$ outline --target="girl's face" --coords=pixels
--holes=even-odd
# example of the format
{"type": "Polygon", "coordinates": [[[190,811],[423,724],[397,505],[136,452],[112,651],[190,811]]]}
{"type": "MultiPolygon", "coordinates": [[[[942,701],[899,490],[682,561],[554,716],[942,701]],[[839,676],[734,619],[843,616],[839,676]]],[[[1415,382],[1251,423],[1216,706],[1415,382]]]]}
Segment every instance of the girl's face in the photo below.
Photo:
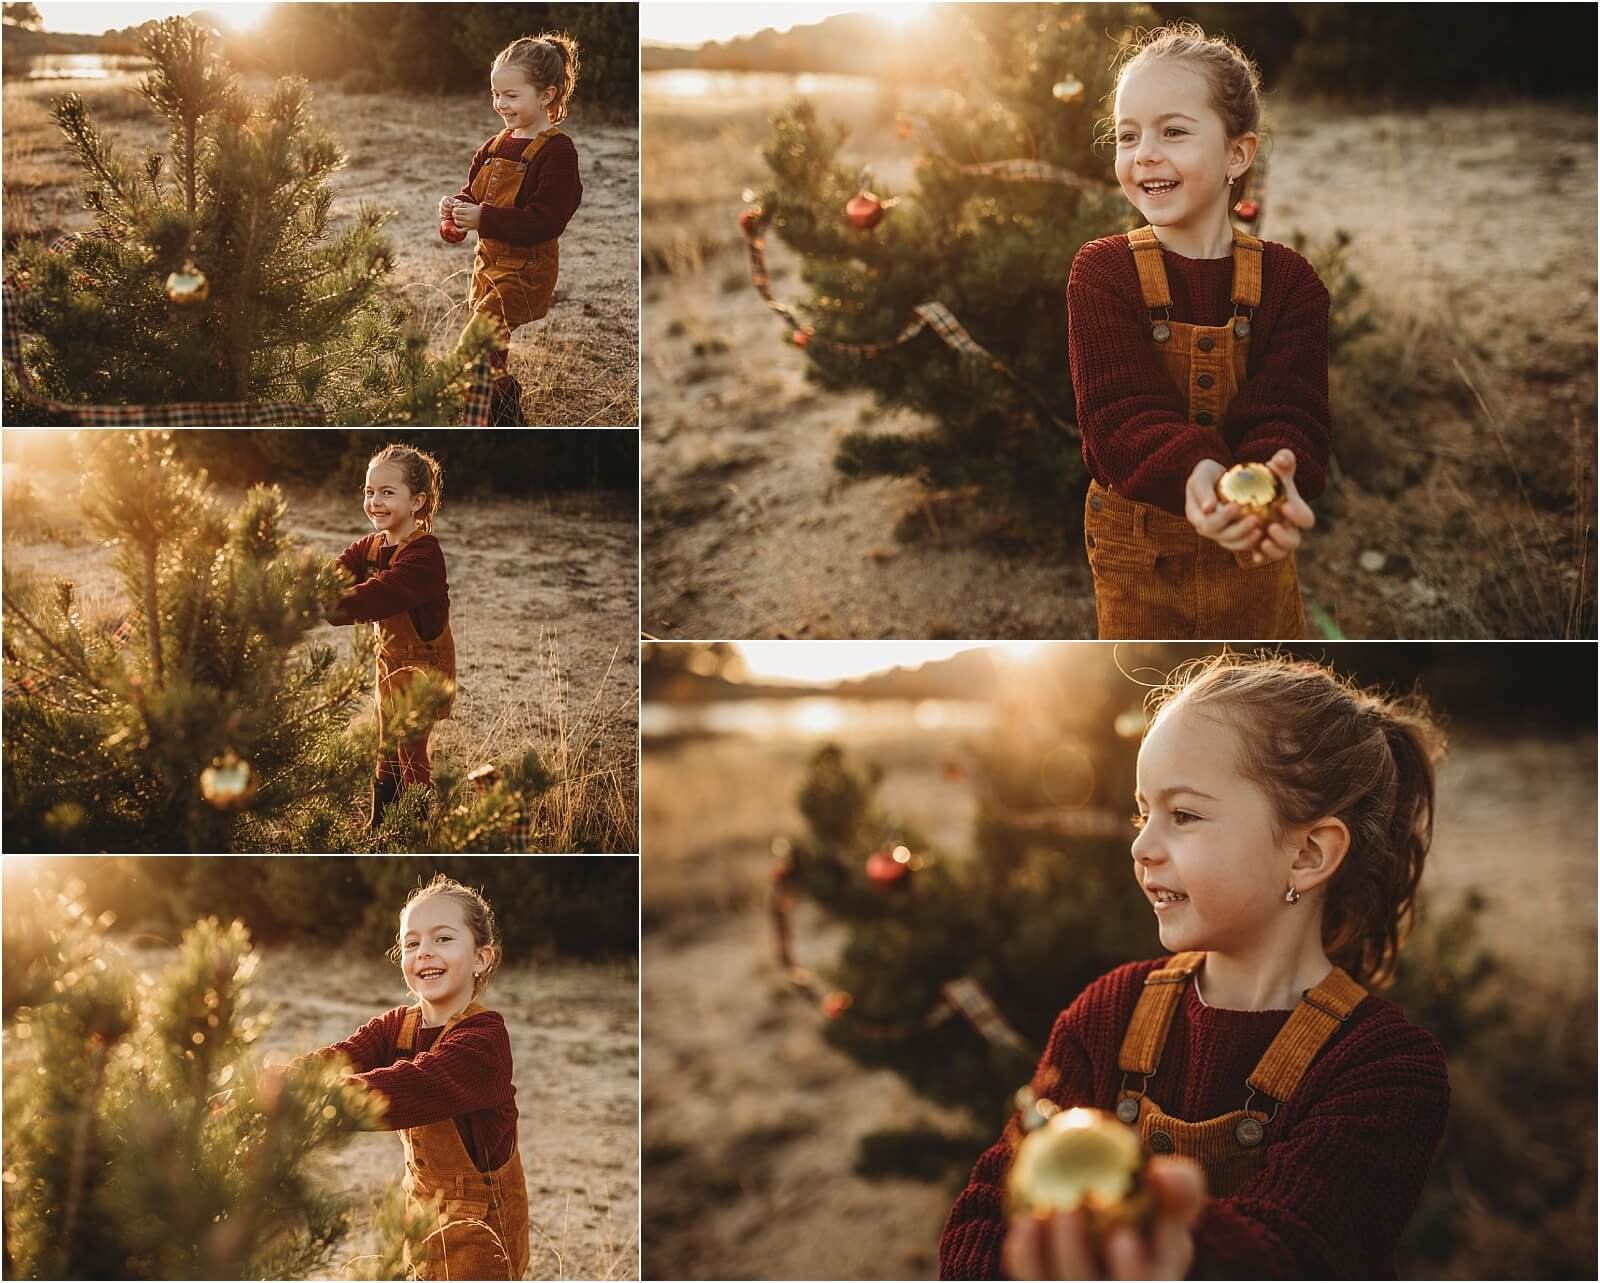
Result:
{"type": "Polygon", "coordinates": [[[408,989],[434,1008],[447,1011],[459,1010],[471,1000],[475,970],[487,966],[492,951],[476,946],[461,903],[449,895],[429,895],[408,905],[401,918],[401,965],[408,989]]]}
{"type": "Polygon", "coordinates": [[[541,92],[528,79],[525,71],[519,66],[503,66],[494,68],[491,73],[491,84],[494,109],[512,130],[525,130],[537,127],[541,129],[548,125],[547,104],[554,98],[555,86],[548,86],[541,92]]]}
{"type": "Polygon", "coordinates": [[[1210,105],[1207,83],[1201,74],[1183,64],[1158,60],[1141,66],[1125,77],[1117,92],[1115,112],[1116,157],[1114,170],[1123,193],[1150,225],[1203,230],[1225,216],[1230,200],[1229,173],[1240,174],[1254,155],[1254,133],[1230,144],[1220,117],[1210,105]]]}
{"type": "Polygon", "coordinates": [[[399,536],[409,533],[426,498],[424,493],[410,491],[400,466],[392,462],[379,462],[369,466],[365,480],[363,509],[376,530],[388,536],[399,536]]]}
{"type": "Polygon", "coordinates": [[[1156,915],[1161,943],[1168,951],[1205,950],[1248,955],[1283,909],[1282,902],[1296,848],[1292,841],[1274,836],[1274,810],[1265,791],[1238,773],[1239,735],[1221,714],[1198,710],[1179,702],[1162,713],[1146,736],[1138,758],[1136,797],[1142,825],[1132,848],[1135,874],[1156,915]],[[1157,889],[1184,897],[1175,900],[1157,889]]]}

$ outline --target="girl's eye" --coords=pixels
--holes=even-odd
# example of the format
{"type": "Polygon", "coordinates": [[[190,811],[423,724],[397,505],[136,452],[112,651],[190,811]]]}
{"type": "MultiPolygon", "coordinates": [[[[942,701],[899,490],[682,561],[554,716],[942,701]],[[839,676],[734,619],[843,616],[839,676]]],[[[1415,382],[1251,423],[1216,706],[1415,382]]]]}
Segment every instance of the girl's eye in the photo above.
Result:
{"type": "Polygon", "coordinates": [[[1173,815],[1174,823],[1179,826],[1185,826],[1191,822],[1199,820],[1201,817],[1189,812],[1181,810],[1174,810],[1173,815]]]}

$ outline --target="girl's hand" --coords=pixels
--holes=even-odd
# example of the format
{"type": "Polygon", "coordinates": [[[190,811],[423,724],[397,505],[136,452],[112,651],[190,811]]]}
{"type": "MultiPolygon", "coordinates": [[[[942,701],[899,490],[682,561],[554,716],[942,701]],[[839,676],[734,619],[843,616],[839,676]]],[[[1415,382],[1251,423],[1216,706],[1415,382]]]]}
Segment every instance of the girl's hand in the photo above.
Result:
{"type": "Polygon", "coordinates": [[[1060,1213],[1045,1219],[1021,1214],[1012,1221],[1002,1248],[1002,1265],[1011,1279],[1185,1279],[1195,1259],[1192,1230],[1206,1202],[1204,1170],[1191,1158],[1155,1157],[1148,1163],[1147,1180],[1159,1207],[1147,1237],[1142,1239],[1132,1230],[1123,1226],[1107,1237],[1104,1262],[1096,1259],[1086,1233],[1084,1212],[1060,1213]]]}
{"type": "Polygon", "coordinates": [[[480,209],[478,205],[469,202],[459,201],[453,207],[451,213],[452,220],[458,228],[469,229],[475,229],[479,227],[480,217],[480,209]]]}
{"type": "Polygon", "coordinates": [[[1256,517],[1244,515],[1236,503],[1221,504],[1215,493],[1216,483],[1226,469],[1218,461],[1207,459],[1198,463],[1192,471],[1185,486],[1185,516],[1198,533],[1231,551],[1245,551],[1254,548],[1260,537],[1260,523],[1256,517]]]}
{"type": "Polygon", "coordinates": [[[1301,543],[1301,530],[1313,528],[1316,519],[1310,507],[1300,496],[1293,480],[1296,467],[1296,457],[1289,449],[1280,449],[1268,463],[1268,467],[1282,479],[1286,497],[1279,518],[1268,526],[1255,555],[1255,561],[1277,561],[1289,556],[1301,543]]]}
{"type": "Polygon", "coordinates": [[[441,221],[449,218],[455,201],[454,196],[446,196],[441,198],[439,205],[439,216],[441,221]]]}

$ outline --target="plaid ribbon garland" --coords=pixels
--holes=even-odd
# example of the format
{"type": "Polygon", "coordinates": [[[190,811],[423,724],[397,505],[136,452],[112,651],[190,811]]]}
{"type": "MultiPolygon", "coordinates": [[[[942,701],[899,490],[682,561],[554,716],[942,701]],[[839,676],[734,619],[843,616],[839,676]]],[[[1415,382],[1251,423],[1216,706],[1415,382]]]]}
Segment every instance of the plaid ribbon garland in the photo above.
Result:
{"type": "Polygon", "coordinates": [[[973,339],[963,325],[943,303],[934,300],[913,307],[912,316],[893,340],[880,343],[846,343],[818,336],[798,318],[790,307],[773,297],[764,251],[765,214],[749,209],[740,216],[739,225],[747,244],[752,284],[769,308],[789,323],[799,345],[808,348],[813,345],[842,354],[873,359],[909,342],[928,327],[949,347],[960,354],[988,364],[993,371],[1007,379],[1032,402],[1045,419],[1074,438],[1080,435],[1075,426],[1060,418],[1039,391],[973,339]]]}
{"type": "MultiPolygon", "coordinates": [[[[128,426],[188,427],[193,426],[243,427],[252,426],[326,426],[326,414],[321,404],[286,401],[239,402],[179,402],[156,405],[114,406],[65,403],[42,396],[35,386],[23,360],[22,333],[17,320],[17,287],[9,277],[0,289],[0,349],[5,365],[13,371],[27,401],[78,426],[97,427],[128,426]]],[[[488,361],[475,362],[463,405],[462,426],[489,427],[494,373],[488,361]]],[[[48,252],[65,253],[79,241],[92,238],[115,240],[116,236],[105,227],[84,233],[67,233],[50,241],[48,252]]]]}

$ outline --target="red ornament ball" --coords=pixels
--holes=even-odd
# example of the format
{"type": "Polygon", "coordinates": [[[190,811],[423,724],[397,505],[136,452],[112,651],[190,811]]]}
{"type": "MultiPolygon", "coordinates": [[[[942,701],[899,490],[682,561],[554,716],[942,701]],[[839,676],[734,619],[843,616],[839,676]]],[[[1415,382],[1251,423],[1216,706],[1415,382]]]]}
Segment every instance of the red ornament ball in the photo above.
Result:
{"type": "Polygon", "coordinates": [[[845,211],[847,219],[854,227],[863,230],[869,230],[874,227],[882,220],[884,213],[884,205],[872,192],[862,191],[846,203],[845,211]]]}
{"type": "Polygon", "coordinates": [[[810,331],[803,329],[792,331],[791,338],[794,345],[800,348],[805,348],[810,340],[810,331]]]}
{"type": "Polygon", "coordinates": [[[865,866],[867,876],[878,888],[887,890],[903,883],[910,873],[910,852],[905,846],[897,846],[892,850],[879,850],[868,857],[865,866]]]}
{"type": "Polygon", "coordinates": [[[837,1019],[854,1004],[851,994],[841,991],[834,991],[827,994],[823,999],[821,1005],[823,1014],[830,1020],[837,1019]]]}
{"type": "Polygon", "coordinates": [[[442,240],[452,244],[457,244],[465,240],[467,236],[467,230],[456,227],[451,219],[447,217],[441,220],[439,227],[439,233],[442,240]]]}
{"type": "Polygon", "coordinates": [[[1235,213],[1242,221],[1253,222],[1259,217],[1260,207],[1258,202],[1250,199],[1238,201],[1234,208],[1235,213]]]}
{"type": "Polygon", "coordinates": [[[742,211],[739,217],[739,225],[741,230],[747,237],[755,235],[759,232],[763,218],[763,211],[758,207],[749,207],[742,211]]]}

